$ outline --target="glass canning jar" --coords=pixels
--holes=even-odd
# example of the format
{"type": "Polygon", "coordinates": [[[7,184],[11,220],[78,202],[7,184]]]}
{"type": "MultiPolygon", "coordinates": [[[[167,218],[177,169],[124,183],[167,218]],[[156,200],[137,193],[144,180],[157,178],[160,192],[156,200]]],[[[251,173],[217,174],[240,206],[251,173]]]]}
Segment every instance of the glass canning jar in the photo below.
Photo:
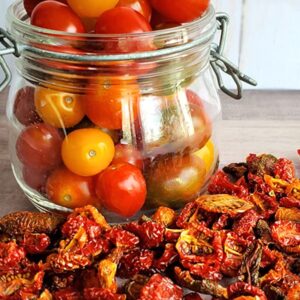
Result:
{"type": "Polygon", "coordinates": [[[10,126],[9,148],[13,172],[18,183],[31,202],[41,211],[64,211],[90,203],[100,208],[110,221],[120,222],[129,217],[148,212],[161,205],[178,209],[204,191],[208,181],[218,166],[218,151],[215,139],[215,125],[220,115],[221,108],[213,71],[216,75],[221,89],[236,98],[241,98],[240,80],[255,84],[222,56],[228,19],[225,14],[217,16],[212,5],[204,16],[192,22],[177,27],[140,34],[116,35],[71,34],[39,28],[30,24],[22,3],[18,1],[9,8],[7,31],[1,29],[0,41],[4,48],[0,52],[0,64],[7,77],[1,88],[10,80],[10,73],[2,56],[11,53],[17,56],[16,63],[17,73],[12,80],[7,107],[7,115],[10,126]],[[231,74],[239,89],[237,95],[226,89],[222,82],[221,71],[231,74]],[[213,44],[213,40],[218,29],[221,29],[220,44],[213,44]],[[129,179],[133,172],[139,178],[132,183],[129,179]],[[136,166],[131,168],[123,162],[128,162],[136,166]]]}

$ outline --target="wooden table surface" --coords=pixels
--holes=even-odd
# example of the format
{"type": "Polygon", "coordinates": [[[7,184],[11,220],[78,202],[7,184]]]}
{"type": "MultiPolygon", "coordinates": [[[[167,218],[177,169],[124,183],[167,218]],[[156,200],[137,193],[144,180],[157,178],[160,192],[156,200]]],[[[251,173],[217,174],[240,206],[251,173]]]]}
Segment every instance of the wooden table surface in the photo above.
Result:
{"type": "MultiPolygon", "coordinates": [[[[300,147],[300,91],[296,92],[284,92],[276,91],[272,92],[250,91],[246,91],[242,101],[238,101],[232,100],[225,96],[222,96],[223,115],[223,120],[218,123],[218,140],[220,152],[220,160],[222,165],[226,164],[230,162],[235,162],[244,160],[248,153],[272,153],[277,156],[286,157],[294,161],[299,172],[300,170],[300,158],[297,154],[296,150],[300,147]]],[[[21,210],[33,210],[34,208],[25,197],[15,181],[10,167],[8,145],[8,128],[5,116],[5,105],[8,91],[0,92],[0,199],[1,203],[0,208],[0,216],[12,211],[21,210]]]]}

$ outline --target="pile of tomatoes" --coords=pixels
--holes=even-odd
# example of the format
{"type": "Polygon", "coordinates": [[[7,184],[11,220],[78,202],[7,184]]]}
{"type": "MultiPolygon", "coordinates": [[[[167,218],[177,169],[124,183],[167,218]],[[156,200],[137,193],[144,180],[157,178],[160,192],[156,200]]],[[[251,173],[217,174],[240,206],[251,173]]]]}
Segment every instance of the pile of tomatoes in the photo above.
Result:
{"type": "Polygon", "coordinates": [[[31,24],[44,28],[62,31],[70,33],[79,33],[92,32],[104,34],[114,34],[131,33],[148,32],[148,31],[176,26],[182,23],[189,22],[199,17],[205,12],[209,5],[210,0],[188,0],[184,1],[180,0],[105,0],[101,1],[87,0],[83,2],[79,0],[24,0],[24,6],[28,14],[31,18],[31,24]]]}
{"type": "MultiPolygon", "coordinates": [[[[104,208],[123,217],[131,217],[143,208],[153,208],[163,205],[174,207],[181,207],[197,195],[214,163],[214,146],[211,140],[211,122],[198,95],[191,90],[183,88],[176,94],[151,96],[142,100],[138,79],[126,75],[110,76],[100,74],[90,80],[81,94],[60,88],[53,76],[48,83],[35,86],[26,86],[18,91],[14,104],[14,117],[24,126],[16,140],[16,154],[22,165],[23,179],[27,185],[43,194],[54,203],[64,207],[73,208],[91,204],[99,208],[104,208]],[[177,111],[182,98],[186,104],[185,110],[189,115],[193,133],[186,138],[183,134],[184,130],[175,129],[183,112],[177,111]],[[135,141],[128,143],[124,137],[124,125],[128,118],[136,134],[135,141]],[[158,128],[162,132],[156,137],[154,128],[158,128]],[[154,152],[163,147],[164,152],[154,152]],[[152,103],[150,107],[144,103],[152,103]],[[143,104],[147,110],[143,112],[143,104]]],[[[41,27],[73,33],[93,32],[110,34],[137,33],[166,28],[190,21],[200,16],[207,8],[209,1],[181,1],[113,0],[100,1],[86,0],[82,6],[82,0],[24,0],[24,5],[32,24],[41,27]]]]}

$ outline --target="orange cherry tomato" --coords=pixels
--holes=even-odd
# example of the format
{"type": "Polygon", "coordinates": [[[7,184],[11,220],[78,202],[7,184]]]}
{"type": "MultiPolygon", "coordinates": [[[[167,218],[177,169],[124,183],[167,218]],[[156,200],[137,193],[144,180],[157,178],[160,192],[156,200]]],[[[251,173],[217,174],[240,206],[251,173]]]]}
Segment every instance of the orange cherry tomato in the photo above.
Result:
{"type": "Polygon", "coordinates": [[[76,14],[82,18],[96,18],[100,16],[103,12],[112,8],[116,6],[119,0],[89,0],[67,0],[67,1],[69,5],[76,13],[76,14]]]}
{"type": "Polygon", "coordinates": [[[119,78],[101,77],[96,80],[96,85],[91,85],[89,91],[86,95],[84,101],[86,114],[92,122],[101,127],[109,129],[121,129],[124,122],[130,122],[135,119],[137,112],[137,104],[139,96],[139,88],[135,80],[126,83],[126,81],[119,78]]]}
{"type": "Polygon", "coordinates": [[[53,89],[41,87],[37,87],[35,91],[35,104],[36,110],[44,122],[58,128],[67,128],[72,127],[79,123],[83,119],[84,115],[84,109],[82,100],[82,96],[66,92],[58,91],[53,89]]]}
{"type": "Polygon", "coordinates": [[[86,176],[92,176],[97,174],[109,166],[114,156],[115,151],[114,147],[114,143],[110,136],[99,129],[93,128],[87,128],[85,129],[79,129],[72,132],[65,137],[62,146],[62,159],[67,168],[77,175],[86,176]]]}
{"type": "Polygon", "coordinates": [[[95,178],[91,177],[85,177],[74,174],[65,167],[61,167],[61,168],[54,170],[48,178],[46,184],[46,193],[49,199],[56,204],[66,207],[70,208],[74,208],[84,206],[89,204],[94,205],[99,202],[95,195],[95,178]]]}
{"type": "Polygon", "coordinates": [[[129,7],[140,13],[140,14],[144,16],[147,21],[150,22],[152,13],[152,9],[148,1],[149,0],[119,0],[117,7],[129,7]]]}
{"type": "Polygon", "coordinates": [[[112,165],[102,172],[99,175],[96,182],[96,194],[101,201],[101,203],[105,208],[122,216],[126,217],[130,217],[136,214],[141,209],[144,204],[146,196],[146,185],[145,180],[140,170],[136,167],[127,163],[122,163],[120,164],[112,165]]]}

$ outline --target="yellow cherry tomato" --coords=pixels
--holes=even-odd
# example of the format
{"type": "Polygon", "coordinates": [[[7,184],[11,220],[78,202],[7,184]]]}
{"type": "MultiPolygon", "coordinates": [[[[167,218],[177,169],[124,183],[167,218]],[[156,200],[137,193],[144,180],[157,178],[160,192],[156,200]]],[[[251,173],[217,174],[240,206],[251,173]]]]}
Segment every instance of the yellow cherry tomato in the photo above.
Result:
{"type": "Polygon", "coordinates": [[[199,150],[193,154],[199,157],[204,161],[206,169],[206,173],[208,173],[210,171],[215,160],[215,153],[214,145],[211,139],[209,139],[209,141],[199,150]]]}
{"type": "Polygon", "coordinates": [[[115,152],[114,143],[110,136],[99,129],[93,128],[87,128],[85,129],[79,129],[72,132],[65,137],[62,146],[62,158],[65,165],[69,170],[78,175],[85,176],[92,176],[97,174],[109,166],[114,156],[115,152]]]}
{"type": "Polygon", "coordinates": [[[115,7],[117,4],[119,0],[108,0],[102,1],[104,0],[67,0],[68,3],[75,13],[82,18],[96,18],[98,17],[105,11],[115,7]]]}
{"type": "Polygon", "coordinates": [[[44,87],[37,87],[35,90],[34,101],[36,110],[38,114],[42,119],[46,123],[58,128],[69,128],[74,126],[78,124],[83,118],[85,114],[82,100],[82,96],[66,92],[56,90],[44,87]]]}

